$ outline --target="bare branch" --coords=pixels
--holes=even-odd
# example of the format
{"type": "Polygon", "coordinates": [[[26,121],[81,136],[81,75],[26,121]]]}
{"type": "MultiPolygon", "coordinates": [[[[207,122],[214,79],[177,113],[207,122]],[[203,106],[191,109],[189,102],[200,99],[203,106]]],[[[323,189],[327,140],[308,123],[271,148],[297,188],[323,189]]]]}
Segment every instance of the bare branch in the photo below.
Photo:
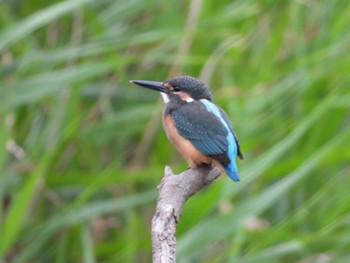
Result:
{"type": "Polygon", "coordinates": [[[170,167],[165,167],[165,174],[158,188],[159,193],[156,210],[155,214],[152,221],[152,225],[153,263],[176,263],[176,235],[176,227],[181,215],[184,204],[188,198],[198,192],[217,178],[221,173],[220,169],[214,166],[209,168],[202,168],[195,170],[190,169],[178,175],[173,173],[170,167]]]}

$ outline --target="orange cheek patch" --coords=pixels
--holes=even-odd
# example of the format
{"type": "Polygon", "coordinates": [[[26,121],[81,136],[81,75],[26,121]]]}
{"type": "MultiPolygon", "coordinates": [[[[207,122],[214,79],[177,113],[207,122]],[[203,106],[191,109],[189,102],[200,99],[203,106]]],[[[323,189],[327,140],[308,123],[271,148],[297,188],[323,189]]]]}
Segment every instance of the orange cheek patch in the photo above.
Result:
{"type": "Polygon", "coordinates": [[[192,102],[193,100],[189,94],[185,92],[179,92],[178,94],[182,100],[188,102],[192,102]]]}
{"type": "Polygon", "coordinates": [[[173,87],[168,83],[167,82],[163,84],[163,88],[164,87],[168,89],[171,89],[173,87]]]}

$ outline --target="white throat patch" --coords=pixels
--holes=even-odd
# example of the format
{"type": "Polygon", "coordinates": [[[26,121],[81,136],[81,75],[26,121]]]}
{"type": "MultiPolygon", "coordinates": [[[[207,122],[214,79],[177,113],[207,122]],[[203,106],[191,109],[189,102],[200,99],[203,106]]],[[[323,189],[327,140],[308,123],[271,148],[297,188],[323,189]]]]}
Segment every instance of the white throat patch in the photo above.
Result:
{"type": "MultiPolygon", "coordinates": [[[[182,100],[187,102],[188,103],[192,102],[195,100],[192,98],[186,93],[178,92],[180,93],[176,93],[174,94],[178,94],[182,100]]],[[[160,92],[161,95],[165,104],[167,104],[169,102],[169,98],[168,94],[164,93],[165,92],[160,92]]]]}
{"type": "Polygon", "coordinates": [[[167,104],[169,101],[169,97],[166,93],[162,92],[160,92],[161,95],[165,104],[167,104]]]}

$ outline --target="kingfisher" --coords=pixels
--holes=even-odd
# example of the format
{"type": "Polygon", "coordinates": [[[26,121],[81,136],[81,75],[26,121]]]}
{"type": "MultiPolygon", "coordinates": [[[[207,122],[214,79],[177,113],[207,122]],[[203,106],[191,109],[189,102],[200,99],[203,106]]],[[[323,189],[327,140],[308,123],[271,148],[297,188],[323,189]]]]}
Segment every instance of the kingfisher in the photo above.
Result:
{"type": "Polygon", "coordinates": [[[164,82],[141,80],[131,80],[130,82],[146,88],[160,92],[166,105],[163,114],[163,126],[168,138],[185,160],[187,161],[190,168],[195,169],[199,167],[214,164],[229,176],[234,181],[239,181],[240,179],[237,168],[236,161],[237,156],[243,160],[243,155],[241,151],[239,142],[227,115],[220,107],[214,104],[212,95],[208,86],[198,79],[190,76],[178,76],[164,82]]]}

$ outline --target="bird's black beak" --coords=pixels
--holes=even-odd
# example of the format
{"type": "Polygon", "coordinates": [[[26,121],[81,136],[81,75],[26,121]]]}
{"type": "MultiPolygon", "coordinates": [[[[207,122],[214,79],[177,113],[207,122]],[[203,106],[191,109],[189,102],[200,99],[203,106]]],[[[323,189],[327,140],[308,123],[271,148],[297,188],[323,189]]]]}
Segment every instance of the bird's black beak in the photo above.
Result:
{"type": "Polygon", "coordinates": [[[166,93],[169,93],[169,89],[168,89],[162,85],[165,83],[161,82],[152,81],[140,80],[133,80],[129,81],[140,86],[154,90],[166,93]]]}

